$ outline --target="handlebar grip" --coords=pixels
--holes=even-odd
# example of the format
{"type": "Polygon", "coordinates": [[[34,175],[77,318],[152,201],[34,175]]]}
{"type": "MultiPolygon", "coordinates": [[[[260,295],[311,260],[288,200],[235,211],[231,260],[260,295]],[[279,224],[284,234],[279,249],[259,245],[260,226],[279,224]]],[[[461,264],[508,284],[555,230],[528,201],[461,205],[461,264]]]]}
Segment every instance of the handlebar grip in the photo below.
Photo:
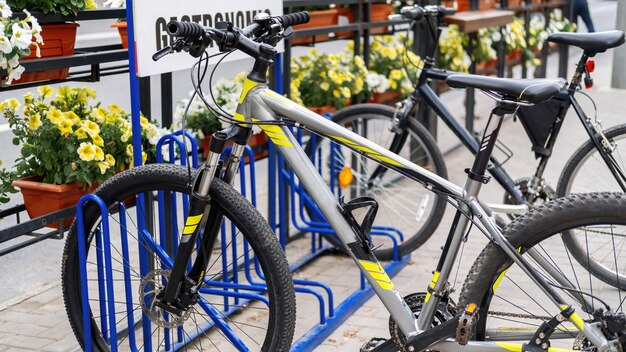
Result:
{"type": "Polygon", "coordinates": [[[283,28],[285,28],[296,25],[301,24],[308,23],[310,19],[310,15],[308,11],[304,11],[280,16],[276,16],[282,24],[283,28]]]}
{"type": "Polygon", "coordinates": [[[457,11],[457,9],[453,8],[443,7],[445,6],[440,6],[439,9],[440,13],[445,16],[454,15],[457,11]]]}
{"type": "Polygon", "coordinates": [[[421,8],[416,6],[417,7],[405,7],[400,10],[401,14],[404,18],[414,20],[420,20],[425,17],[424,16],[424,12],[421,8]]]}
{"type": "Polygon", "coordinates": [[[191,22],[171,21],[167,24],[166,29],[167,33],[171,36],[180,37],[185,37],[198,38],[202,37],[205,33],[204,27],[196,23],[191,22]]]}

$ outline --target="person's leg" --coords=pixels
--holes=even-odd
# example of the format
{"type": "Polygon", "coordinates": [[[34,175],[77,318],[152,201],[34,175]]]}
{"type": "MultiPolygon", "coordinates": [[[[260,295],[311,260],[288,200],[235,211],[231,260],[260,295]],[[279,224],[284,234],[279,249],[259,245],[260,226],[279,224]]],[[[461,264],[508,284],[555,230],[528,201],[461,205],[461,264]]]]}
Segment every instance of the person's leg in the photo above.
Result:
{"type": "Polygon", "coordinates": [[[589,32],[596,32],[590,14],[587,0],[574,0],[574,15],[577,20],[579,15],[585,24],[589,32]]]}

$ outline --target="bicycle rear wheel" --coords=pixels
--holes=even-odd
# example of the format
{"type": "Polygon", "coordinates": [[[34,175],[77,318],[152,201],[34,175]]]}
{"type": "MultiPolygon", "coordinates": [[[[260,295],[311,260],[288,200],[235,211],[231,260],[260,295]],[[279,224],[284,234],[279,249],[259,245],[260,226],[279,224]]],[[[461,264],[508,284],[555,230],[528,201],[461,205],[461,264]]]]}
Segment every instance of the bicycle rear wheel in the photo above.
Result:
{"type": "Polygon", "coordinates": [[[111,226],[111,268],[106,267],[104,243],[96,233],[100,231],[101,217],[99,211],[91,202],[85,210],[85,230],[87,246],[87,282],[89,287],[92,341],[86,341],[82,322],[81,287],[79,272],[77,231],[76,222],[72,226],[63,252],[62,283],[64,299],[70,323],[81,346],[90,343],[96,351],[108,351],[113,343],[121,350],[153,350],[288,351],[292,340],[295,323],[295,295],[288,264],[275,236],[261,215],[234,189],[219,180],[213,182],[210,193],[212,205],[224,214],[219,248],[214,249],[200,293],[200,301],[178,316],[163,311],[151,304],[153,298],[167,281],[169,272],[166,262],[172,260],[184,224],[187,192],[190,180],[187,168],[173,165],[150,165],[135,168],[113,177],[94,192],[103,199],[109,210],[108,219],[111,226]],[[117,338],[113,341],[112,328],[107,322],[112,313],[106,309],[110,296],[102,294],[102,289],[109,285],[113,287],[117,338]],[[146,198],[146,205],[126,212],[124,204],[134,203],[140,193],[146,198]],[[137,231],[140,217],[148,221],[148,233],[137,231]],[[113,282],[103,280],[103,273],[110,269],[113,274],[113,282]]]}
{"type": "MultiPolygon", "coordinates": [[[[604,308],[604,301],[617,313],[623,312],[626,292],[617,290],[594,277],[583,267],[572,259],[559,237],[565,231],[582,233],[603,232],[614,238],[626,235],[626,215],[623,210],[626,206],[626,195],[619,193],[594,193],[574,195],[556,200],[537,207],[517,218],[503,230],[512,245],[517,248],[529,262],[567,302],[583,320],[588,321],[594,318],[590,313],[599,308],[604,308]],[[586,307],[576,299],[576,291],[563,289],[563,281],[556,280],[553,272],[567,278],[574,288],[585,293],[584,297],[590,304],[586,307]]],[[[461,310],[470,303],[478,304],[479,320],[475,326],[475,338],[479,340],[496,341],[513,349],[512,342],[526,342],[531,341],[540,324],[556,316],[560,311],[542,292],[538,286],[494,243],[489,243],[473,264],[464,284],[459,303],[461,310]]],[[[574,325],[567,321],[557,327],[552,339],[552,347],[583,349],[591,351],[596,349],[578,331],[574,325]]],[[[615,255],[617,248],[612,246],[613,260],[622,267],[626,260],[615,255]]],[[[621,327],[617,337],[622,336],[626,331],[621,327]]]]}
{"type": "MultiPolygon", "coordinates": [[[[352,150],[325,139],[313,136],[305,149],[322,175],[333,190],[347,202],[352,199],[363,196],[374,197],[380,205],[372,233],[376,256],[381,260],[391,260],[394,256],[394,239],[400,256],[407,254],[421,246],[432,234],[439,224],[445,211],[445,200],[393,170],[382,167],[377,163],[352,150]],[[353,177],[352,183],[342,188],[339,178],[348,171],[353,177]],[[373,177],[374,173],[381,169],[385,171],[373,177]]],[[[333,116],[334,122],[388,149],[395,135],[391,130],[395,111],[387,106],[375,104],[360,104],[343,109],[333,116]]],[[[445,165],[442,155],[433,138],[423,126],[411,118],[404,132],[406,139],[399,149],[394,152],[422,167],[443,177],[447,177],[445,165]]],[[[326,236],[330,242],[341,248],[339,241],[333,236],[326,236]]]]}
{"type": "MultiPolygon", "coordinates": [[[[556,191],[557,197],[578,193],[606,191],[624,192],[611,172],[592,141],[588,140],[573,155],[569,160],[560,177],[556,191]]],[[[592,274],[605,282],[622,289],[626,289],[626,268],[615,268],[610,258],[606,258],[605,249],[609,241],[614,240],[599,233],[592,236],[582,237],[573,232],[564,234],[563,239],[567,247],[576,260],[587,268],[592,274]]],[[[615,162],[615,167],[621,170],[622,174],[626,176],[626,125],[618,125],[603,132],[609,142],[604,144],[605,150],[615,162]]],[[[623,248],[617,256],[621,256],[626,253],[626,238],[621,237],[616,239],[619,248],[623,248]]]]}

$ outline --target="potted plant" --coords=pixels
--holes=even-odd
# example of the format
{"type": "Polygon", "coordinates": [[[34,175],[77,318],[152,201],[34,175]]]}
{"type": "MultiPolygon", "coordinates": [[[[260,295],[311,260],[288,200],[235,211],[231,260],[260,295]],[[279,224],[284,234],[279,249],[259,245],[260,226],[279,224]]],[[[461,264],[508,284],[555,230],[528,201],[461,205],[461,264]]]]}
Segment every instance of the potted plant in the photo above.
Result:
{"type": "MultiPolygon", "coordinates": [[[[9,194],[13,194],[19,192],[17,189],[12,186],[12,181],[16,179],[16,174],[14,171],[10,171],[3,167],[0,170],[0,204],[4,204],[9,202],[10,198],[9,194]]],[[[0,166],[2,166],[2,162],[0,159],[0,166]]]]}
{"type": "MultiPolygon", "coordinates": [[[[68,56],[73,54],[78,24],[71,22],[63,23],[51,23],[42,24],[40,33],[45,45],[41,46],[40,50],[32,50],[31,54],[23,59],[33,59],[40,56],[34,54],[40,52],[42,57],[68,56]]],[[[94,0],[6,0],[14,11],[23,11],[28,17],[32,17],[28,11],[44,13],[59,13],[65,16],[75,15],[80,10],[97,8],[94,0]]],[[[60,79],[65,79],[69,72],[69,68],[59,68],[50,70],[25,73],[17,83],[23,83],[37,81],[60,79]]],[[[33,23],[33,28],[40,26],[36,23],[33,23]]]]}
{"type": "MultiPolygon", "coordinates": [[[[211,135],[221,129],[229,125],[228,121],[224,119],[220,120],[214,111],[222,110],[231,115],[235,113],[243,87],[243,83],[246,76],[246,72],[240,72],[233,80],[220,79],[212,86],[212,95],[207,93],[203,99],[210,103],[210,108],[206,106],[203,100],[197,95],[190,91],[190,98],[179,101],[175,112],[174,125],[175,130],[183,128],[183,117],[188,104],[189,107],[184,125],[184,128],[192,131],[200,145],[202,145],[204,156],[207,157],[211,135]],[[191,96],[194,96],[193,101],[190,102],[191,96]]],[[[265,133],[255,128],[255,133],[250,137],[249,146],[254,150],[256,159],[267,156],[267,146],[268,138],[265,133]]]]}
{"type": "MultiPolygon", "coordinates": [[[[106,109],[99,103],[92,104],[91,100],[96,98],[96,92],[89,88],[79,88],[61,87],[56,91],[48,86],[40,86],[37,97],[28,92],[23,99],[23,106],[15,97],[0,103],[0,109],[7,120],[14,135],[13,144],[22,146],[20,156],[16,161],[15,176],[23,178],[12,183],[22,191],[28,215],[32,218],[74,205],[80,197],[114,174],[133,165],[132,141],[131,136],[132,132],[129,115],[116,105],[109,105],[106,109]]],[[[164,132],[142,117],[142,127],[145,147],[144,162],[149,158],[154,161],[155,144],[164,132]]],[[[72,219],[66,219],[64,223],[68,227],[72,219]]]]}
{"type": "MultiPolygon", "coordinates": [[[[112,28],[117,28],[120,36],[122,47],[126,49],[128,48],[127,22],[125,18],[121,18],[111,25],[112,28]]],[[[126,0],[108,0],[102,4],[106,7],[117,8],[123,8],[126,4],[126,0]]]]}
{"type": "Polygon", "coordinates": [[[361,56],[354,56],[348,52],[333,54],[320,53],[317,49],[311,49],[308,54],[292,61],[291,69],[292,73],[291,90],[291,98],[297,102],[320,114],[335,111],[347,105],[352,98],[364,92],[365,82],[363,78],[367,76],[368,71],[361,56]]]}
{"type": "MultiPolygon", "coordinates": [[[[418,68],[423,66],[422,59],[410,50],[405,49],[411,45],[407,40],[406,36],[400,35],[396,38],[392,36],[380,36],[373,39],[370,49],[370,62],[369,73],[366,77],[366,82],[369,90],[373,93],[370,97],[370,101],[379,103],[383,103],[406,97],[412,91],[413,85],[413,80],[417,78],[418,72],[418,68]]],[[[349,43],[349,50],[353,44],[349,43]]]]}
{"type": "Polygon", "coordinates": [[[40,49],[39,45],[44,43],[41,34],[41,29],[36,18],[28,13],[26,18],[23,20],[14,19],[12,10],[4,0],[0,0],[0,12],[2,16],[0,19],[0,68],[7,71],[2,80],[2,84],[11,84],[12,82],[21,78],[25,69],[20,64],[20,60],[33,56],[40,57],[40,49]]]}

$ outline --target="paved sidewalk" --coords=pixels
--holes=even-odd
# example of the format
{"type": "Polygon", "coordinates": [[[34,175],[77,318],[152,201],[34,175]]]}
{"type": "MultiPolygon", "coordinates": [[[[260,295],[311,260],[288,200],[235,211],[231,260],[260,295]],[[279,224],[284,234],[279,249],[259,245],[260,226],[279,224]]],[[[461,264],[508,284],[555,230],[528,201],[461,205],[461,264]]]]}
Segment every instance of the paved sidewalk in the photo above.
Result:
{"type": "MultiPolygon", "coordinates": [[[[76,351],[78,347],[69,326],[61,296],[60,280],[38,289],[35,282],[30,297],[19,297],[0,306],[0,351],[76,351]]],[[[388,313],[375,296],[361,308],[329,337],[316,351],[356,351],[370,337],[388,337],[388,313]]],[[[421,248],[414,252],[412,262],[393,279],[401,294],[406,294],[425,290],[449,227],[453,213],[449,208],[443,222],[433,237],[421,248]]],[[[606,127],[625,122],[623,113],[626,109],[626,91],[608,89],[612,55],[608,53],[597,56],[597,71],[594,76],[597,86],[590,93],[600,110],[599,114],[606,127]]],[[[327,282],[335,288],[336,299],[340,300],[348,295],[359,283],[358,274],[352,263],[342,256],[325,256],[315,262],[304,271],[295,275],[300,278],[309,278],[315,276],[316,280],[327,282]]],[[[530,145],[521,124],[508,120],[503,127],[502,134],[507,145],[516,155],[506,166],[514,177],[526,177],[534,169],[536,162],[530,151],[530,145]]],[[[556,154],[551,160],[546,175],[547,180],[555,185],[564,163],[586,137],[575,116],[569,116],[563,127],[562,136],[555,148],[556,154]]],[[[450,180],[461,185],[465,179],[463,169],[471,165],[472,156],[461,147],[446,157],[450,180]]],[[[301,335],[317,321],[316,304],[308,297],[298,294],[298,306],[297,335],[301,335]]],[[[458,292],[471,262],[485,244],[479,233],[472,233],[470,242],[465,249],[465,255],[457,279],[453,280],[458,292]]],[[[463,92],[453,91],[444,95],[444,100],[453,112],[462,113],[463,92]]],[[[483,125],[493,103],[478,93],[477,126],[483,125]]],[[[501,201],[503,192],[493,182],[485,187],[481,196],[483,200],[497,202],[501,201]]],[[[455,140],[445,126],[440,126],[438,139],[443,150],[454,144],[455,140]]],[[[556,58],[551,58],[548,76],[556,76],[554,65],[556,58]]],[[[44,242],[42,246],[51,245],[61,248],[60,242],[44,242]]],[[[590,109],[590,104],[582,97],[583,108],[590,109]]],[[[45,269],[60,271],[59,266],[45,269]]],[[[21,281],[26,278],[14,278],[21,281]]]]}

